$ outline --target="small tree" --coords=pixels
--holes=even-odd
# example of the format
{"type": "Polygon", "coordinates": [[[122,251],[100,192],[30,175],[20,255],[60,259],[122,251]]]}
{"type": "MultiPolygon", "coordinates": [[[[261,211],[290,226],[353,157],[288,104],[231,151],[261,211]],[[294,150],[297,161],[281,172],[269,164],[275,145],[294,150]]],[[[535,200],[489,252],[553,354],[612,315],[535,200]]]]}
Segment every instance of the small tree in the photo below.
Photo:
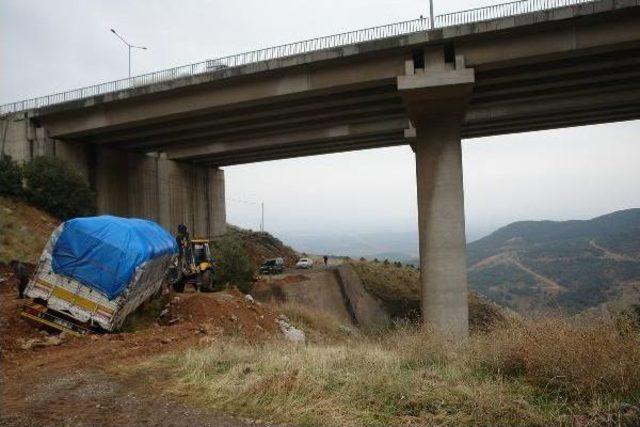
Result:
{"type": "Polygon", "coordinates": [[[60,159],[49,157],[38,157],[24,165],[24,174],[27,186],[26,194],[30,202],[62,220],[82,216],[88,216],[95,213],[95,195],[81,174],[68,166],[69,165],[60,159]]]}
{"type": "Polygon", "coordinates": [[[23,194],[22,180],[23,176],[21,167],[8,155],[3,155],[0,159],[0,195],[19,196],[23,194]]]}
{"type": "Polygon", "coordinates": [[[252,279],[254,274],[252,265],[246,252],[239,240],[228,235],[225,235],[215,243],[214,250],[214,257],[215,265],[213,278],[218,288],[227,284],[233,284],[237,286],[240,291],[246,294],[251,292],[253,285],[252,279]]]}

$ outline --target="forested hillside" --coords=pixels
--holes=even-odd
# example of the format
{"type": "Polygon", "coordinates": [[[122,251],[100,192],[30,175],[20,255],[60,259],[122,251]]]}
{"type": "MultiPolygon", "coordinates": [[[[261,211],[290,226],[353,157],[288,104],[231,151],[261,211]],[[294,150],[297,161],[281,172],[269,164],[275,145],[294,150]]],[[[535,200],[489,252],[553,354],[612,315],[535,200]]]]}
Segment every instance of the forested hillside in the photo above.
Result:
{"type": "Polygon", "coordinates": [[[616,212],[589,220],[556,222],[550,221],[530,221],[513,223],[500,229],[488,236],[468,245],[467,256],[469,271],[469,281],[472,288],[497,302],[522,312],[559,308],[570,313],[581,311],[608,302],[624,304],[638,301],[640,293],[640,209],[630,209],[616,212]]]}

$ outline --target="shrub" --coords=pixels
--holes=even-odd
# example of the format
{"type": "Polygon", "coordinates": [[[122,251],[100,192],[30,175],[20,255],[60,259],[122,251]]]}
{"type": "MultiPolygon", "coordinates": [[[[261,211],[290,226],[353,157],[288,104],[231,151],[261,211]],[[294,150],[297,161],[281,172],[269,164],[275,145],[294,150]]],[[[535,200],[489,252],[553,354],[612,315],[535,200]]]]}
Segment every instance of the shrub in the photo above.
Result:
{"type": "Polygon", "coordinates": [[[24,172],[27,188],[27,197],[30,202],[38,207],[63,220],[75,217],[91,215],[95,213],[95,195],[81,174],[60,159],[48,157],[38,157],[24,165],[24,172]]]}
{"type": "Polygon", "coordinates": [[[23,176],[21,167],[8,155],[0,156],[0,194],[10,196],[19,196],[23,194],[22,179],[23,176]]]}
{"type": "Polygon", "coordinates": [[[228,235],[224,235],[221,239],[214,243],[214,258],[216,265],[213,276],[214,282],[218,285],[235,284],[240,291],[247,294],[251,292],[253,285],[252,279],[254,274],[252,265],[246,252],[239,240],[228,235]]]}

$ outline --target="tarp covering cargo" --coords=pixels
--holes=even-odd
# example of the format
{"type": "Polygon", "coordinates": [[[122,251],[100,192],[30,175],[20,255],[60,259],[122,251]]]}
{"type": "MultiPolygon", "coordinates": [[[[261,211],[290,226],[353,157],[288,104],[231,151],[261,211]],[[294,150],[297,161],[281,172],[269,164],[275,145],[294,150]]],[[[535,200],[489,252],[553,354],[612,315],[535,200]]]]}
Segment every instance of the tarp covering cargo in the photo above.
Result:
{"type": "Polygon", "coordinates": [[[126,317],[140,305],[158,292],[162,285],[166,271],[178,250],[175,240],[168,232],[152,221],[105,216],[69,220],[59,226],[52,234],[42,253],[33,277],[25,290],[26,296],[73,321],[85,328],[99,326],[106,331],[113,331],[121,327],[126,317]]]}
{"type": "Polygon", "coordinates": [[[133,277],[136,268],[145,262],[160,256],[177,252],[176,240],[156,222],[140,219],[129,219],[111,216],[94,217],[73,219],[65,222],[64,227],[53,248],[52,259],[52,268],[55,273],[73,278],[86,285],[101,291],[110,299],[120,294],[133,277]]]}

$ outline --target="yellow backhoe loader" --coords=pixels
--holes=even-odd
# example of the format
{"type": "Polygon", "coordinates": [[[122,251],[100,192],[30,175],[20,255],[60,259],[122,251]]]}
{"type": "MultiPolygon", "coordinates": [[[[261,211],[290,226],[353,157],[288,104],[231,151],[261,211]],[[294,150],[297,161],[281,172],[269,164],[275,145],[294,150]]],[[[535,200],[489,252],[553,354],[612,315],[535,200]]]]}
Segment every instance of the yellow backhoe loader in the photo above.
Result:
{"type": "Polygon", "coordinates": [[[167,271],[167,280],[176,292],[183,292],[187,283],[192,283],[197,291],[207,292],[212,291],[212,281],[213,259],[211,253],[209,240],[205,239],[190,239],[186,226],[181,225],[178,229],[178,233],[176,237],[179,247],[179,254],[174,263],[167,271]]]}

